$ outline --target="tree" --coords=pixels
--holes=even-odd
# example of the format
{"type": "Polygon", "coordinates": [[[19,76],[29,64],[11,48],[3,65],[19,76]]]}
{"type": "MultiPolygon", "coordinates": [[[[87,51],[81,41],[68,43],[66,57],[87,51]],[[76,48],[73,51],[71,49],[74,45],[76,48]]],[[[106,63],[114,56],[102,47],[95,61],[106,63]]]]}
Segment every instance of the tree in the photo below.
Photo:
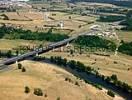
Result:
{"type": "Polygon", "coordinates": [[[76,80],[75,85],[80,86],[78,82],[76,80]]]}
{"type": "Polygon", "coordinates": [[[35,88],[34,90],[34,94],[38,96],[43,96],[43,92],[42,89],[38,88],[35,88]]]}
{"type": "Polygon", "coordinates": [[[58,65],[62,65],[62,60],[61,56],[57,57],[56,58],[56,62],[58,65]]]}
{"type": "Polygon", "coordinates": [[[113,74],[111,77],[111,78],[113,81],[117,81],[118,80],[117,75],[113,74]]]}
{"type": "Polygon", "coordinates": [[[73,50],[70,50],[70,55],[73,55],[74,51],[73,53],[73,50]]]}
{"type": "Polygon", "coordinates": [[[111,90],[108,90],[107,93],[109,96],[114,97],[115,97],[114,91],[113,93],[111,90]]]}
{"type": "Polygon", "coordinates": [[[72,60],[68,62],[69,67],[73,69],[75,69],[76,65],[76,61],[72,60]]]}
{"type": "Polygon", "coordinates": [[[108,83],[110,83],[111,79],[110,77],[106,77],[105,81],[108,83]]]}
{"type": "Polygon", "coordinates": [[[80,71],[85,71],[86,68],[84,64],[78,61],[77,60],[76,65],[80,71]]]}
{"type": "Polygon", "coordinates": [[[96,74],[96,78],[100,77],[99,76],[99,72],[97,71],[94,73],[96,74]]]}
{"type": "Polygon", "coordinates": [[[67,64],[67,59],[65,57],[62,61],[63,66],[66,66],[67,64]]]}
{"type": "Polygon", "coordinates": [[[130,87],[127,83],[123,82],[122,87],[125,92],[129,92],[130,89],[131,91],[131,85],[130,87]]]}
{"type": "Polygon", "coordinates": [[[46,94],[43,96],[47,97],[49,95],[46,94]]]}
{"type": "Polygon", "coordinates": [[[81,28],[82,26],[83,25],[79,25],[78,28],[81,28]]]}
{"type": "Polygon", "coordinates": [[[52,55],[50,58],[51,63],[52,62],[54,62],[54,57],[52,55]]]}
{"type": "Polygon", "coordinates": [[[91,72],[92,70],[92,68],[88,66],[86,67],[86,71],[91,72]]]}
{"type": "Polygon", "coordinates": [[[9,59],[12,55],[12,51],[10,49],[7,53],[7,57],[9,57],[9,59]]]}
{"type": "Polygon", "coordinates": [[[20,63],[18,63],[18,69],[21,69],[22,68],[22,64],[20,63]]]}
{"type": "Polygon", "coordinates": [[[71,16],[69,16],[69,19],[71,19],[71,16]]]}
{"type": "Polygon", "coordinates": [[[28,93],[30,92],[30,89],[27,85],[25,88],[25,91],[23,92],[28,93]]]}
{"type": "Polygon", "coordinates": [[[59,98],[58,96],[56,100],[60,100],[60,96],[59,98]]]}
{"type": "Polygon", "coordinates": [[[17,49],[16,51],[16,55],[18,56],[19,55],[19,51],[17,49]]]}
{"type": "Polygon", "coordinates": [[[22,71],[22,72],[26,72],[26,70],[23,66],[22,71]]]}

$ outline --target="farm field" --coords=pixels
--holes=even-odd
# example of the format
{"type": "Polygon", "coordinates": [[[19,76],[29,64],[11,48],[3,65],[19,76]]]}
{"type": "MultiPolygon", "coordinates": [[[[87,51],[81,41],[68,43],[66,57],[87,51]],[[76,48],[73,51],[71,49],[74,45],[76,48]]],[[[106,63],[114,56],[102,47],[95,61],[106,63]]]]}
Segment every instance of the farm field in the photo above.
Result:
{"type": "MultiPolygon", "coordinates": [[[[45,13],[35,12],[17,12],[19,13],[13,12],[7,12],[3,14],[8,17],[8,20],[0,19],[0,23],[3,24],[3,23],[8,25],[8,24],[15,27],[19,27],[24,29],[28,29],[34,31],[44,31],[45,33],[45,30],[50,28],[52,26],[59,30],[63,30],[67,33],[69,33],[70,32],[71,34],[81,32],[88,30],[89,30],[89,28],[96,20],[96,18],[94,17],[87,16],[83,16],[75,14],[72,14],[60,12],[49,12],[45,13]],[[64,24],[64,27],[61,29],[58,25],[62,20],[64,24]],[[73,31],[70,31],[72,32],[66,30],[71,30],[73,31]],[[48,16],[47,17],[47,18],[44,17],[48,16]]],[[[3,15],[2,12],[1,15],[3,15]]]]}
{"type": "MultiPolygon", "coordinates": [[[[16,48],[20,46],[32,46],[30,47],[34,46],[39,45],[44,42],[36,41],[34,41],[30,40],[32,41],[26,40],[10,40],[4,39],[0,39],[0,50],[10,50],[14,48],[16,48]]],[[[46,43],[45,41],[44,43],[46,43]]]]}
{"type": "MultiPolygon", "coordinates": [[[[19,27],[27,30],[38,31],[47,32],[50,28],[50,26],[55,26],[53,32],[58,33],[66,33],[70,35],[71,34],[78,34],[82,32],[88,31],[90,27],[91,26],[95,24],[103,25],[103,23],[97,22],[96,23],[97,17],[85,16],[78,15],[76,14],[72,14],[61,12],[46,12],[48,13],[43,14],[39,12],[19,12],[19,14],[13,12],[11,13],[5,13],[5,15],[9,17],[9,20],[6,20],[0,19],[0,23],[3,24],[8,24],[15,27],[19,27]],[[62,20],[64,24],[64,26],[62,30],[58,25],[62,20]],[[45,14],[46,14],[50,17],[47,19],[44,18],[45,14]],[[15,16],[17,17],[14,17],[15,16]],[[27,20],[24,20],[25,19],[27,20]]],[[[120,31],[116,31],[120,39],[126,41],[131,41],[132,36],[131,34],[132,32],[130,31],[131,32],[120,31]]],[[[105,29],[104,27],[103,31],[105,29]]]]}
{"type": "Polygon", "coordinates": [[[54,65],[49,64],[30,61],[23,61],[22,64],[26,69],[26,72],[21,72],[21,70],[18,70],[16,65],[15,64],[10,66],[10,70],[0,72],[0,80],[2,81],[0,84],[1,91],[0,98],[2,100],[26,100],[55,100],[58,98],[62,99],[63,100],[87,100],[112,100],[112,98],[106,94],[103,90],[99,90],[92,86],[88,84],[86,84],[82,81],[77,79],[73,75],[66,71],[54,65]],[[41,88],[44,94],[44,95],[39,97],[39,96],[34,95],[33,92],[34,88],[41,88]],[[24,94],[24,87],[27,86],[30,88],[30,93],[26,94],[25,92],[24,94]],[[72,80],[72,82],[65,81],[66,76],[72,80]],[[78,86],[73,83],[77,82],[81,85],[79,86],[78,86]],[[46,97],[45,95],[46,93],[46,97]]]}
{"type": "Polygon", "coordinates": [[[117,34],[121,40],[123,40],[127,42],[131,42],[132,40],[132,31],[117,31],[117,34]]]}

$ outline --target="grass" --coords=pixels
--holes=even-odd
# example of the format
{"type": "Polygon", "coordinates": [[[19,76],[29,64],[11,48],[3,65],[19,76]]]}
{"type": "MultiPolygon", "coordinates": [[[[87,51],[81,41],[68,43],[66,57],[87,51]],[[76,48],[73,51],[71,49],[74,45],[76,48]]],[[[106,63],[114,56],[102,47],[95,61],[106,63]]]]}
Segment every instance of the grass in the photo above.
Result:
{"type": "Polygon", "coordinates": [[[16,48],[20,46],[29,46],[30,44],[31,47],[36,45],[40,45],[39,44],[43,43],[43,44],[47,42],[42,43],[44,42],[40,41],[42,42],[38,41],[34,41],[30,40],[32,41],[26,40],[10,40],[4,39],[0,39],[0,50],[12,50],[10,49],[16,48]]]}
{"type": "Polygon", "coordinates": [[[0,86],[1,90],[0,99],[3,100],[3,99],[6,100],[24,100],[25,98],[29,100],[41,100],[45,99],[53,100],[59,96],[61,99],[66,100],[70,100],[68,99],[74,100],[78,100],[76,99],[83,100],[87,97],[89,98],[87,99],[98,100],[112,100],[112,98],[102,91],[99,90],[92,86],[81,81],[76,79],[73,75],[58,67],[57,66],[44,63],[35,62],[31,61],[23,61],[22,64],[26,69],[26,72],[24,73],[21,72],[21,70],[18,70],[16,65],[15,64],[10,66],[11,68],[11,70],[3,71],[5,72],[0,72],[0,80],[3,82],[0,82],[0,86]],[[47,95],[46,99],[45,97],[44,96],[40,97],[34,95],[33,92],[34,88],[41,88],[44,94],[46,93],[47,95]],[[71,83],[65,81],[65,77],[69,77],[74,82],[78,81],[81,86],[82,87],[79,87],[71,83]],[[24,87],[27,86],[30,88],[30,93],[26,94],[24,92],[24,87]],[[65,93],[63,92],[61,91],[65,91],[65,93]]]}
{"type": "Polygon", "coordinates": [[[127,76],[131,76],[132,74],[132,64],[131,66],[132,62],[131,64],[132,57],[130,56],[120,54],[117,56],[112,55],[109,57],[102,56],[91,54],[81,54],[83,55],[76,54],[75,56],[71,56],[70,54],[62,52],[49,52],[43,55],[47,57],[54,56],[62,56],[64,58],[68,58],[66,59],[73,60],[71,59],[83,62],[84,64],[92,66],[93,68],[97,70],[102,74],[106,76],[111,76],[112,74],[116,74],[119,79],[120,80],[121,80],[128,83],[128,84],[132,85],[132,79],[127,76]],[[116,63],[118,64],[114,64],[114,61],[118,62],[116,63]],[[128,72],[128,68],[130,69],[128,72]]]}
{"type": "Polygon", "coordinates": [[[132,31],[117,31],[117,33],[120,39],[126,41],[127,42],[131,42],[132,40],[132,31]]]}

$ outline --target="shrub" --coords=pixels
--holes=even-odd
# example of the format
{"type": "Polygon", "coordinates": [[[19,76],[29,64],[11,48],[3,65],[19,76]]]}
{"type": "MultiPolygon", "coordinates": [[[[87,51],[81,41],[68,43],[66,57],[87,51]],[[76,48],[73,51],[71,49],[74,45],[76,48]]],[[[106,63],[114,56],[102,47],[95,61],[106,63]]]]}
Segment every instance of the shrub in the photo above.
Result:
{"type": "Polygon", "coordinates": [[[60,100],[60,96],[59,98],[58,96],[56,100],[60,100]]]}
{"type": "Polygon", "coordinates": [[[112,97],[116,97],[115,96],[114,92],[113,92],[109,90],[108,90],[107,94],[112,97]]]}
{"type": "Polygon", "coordinates": [[[66,76],[65,81],[68,81],[68,78],[66,76]]]}
{"type": "Polygon", "coordinates": [[[35,88],[34,90],[34,94],[38,96],[43,96],[43,91],[39,88],[35,88]]]}
{"type": "Polygon", "coordinates": [[[49,95],[46,94],[43,96],[47,97],[49,95]]]}
{"type": "Polygon", "coordinates": [[[113,74],[111,77],[111,78],[113,81],[117,81],[118,80],[117,76],[113,74]]]}
{"type": "Polygon", "coordinates": [[[27,85],[25,88],[25,91],[23,92],[28,93],[30,92],[30,89],[27,85]]]}
{"type": "Polygon", "coordinates": [[[75,85],[80,86],[78,82],[76,80],[75,85]]]}
{"type": "Polygon", "coordinates": [[[26,70],[23,66],[22,71],[22,72],[26,72],[26,70]]]}
{"type": "Polygon", "coordinates": [[[20,63],[18,63],[18,69],[21,69],[22,68],[22,64],[20,63]]]}
{"type": "Polygon", "coordinates": [[[93,84],[94,86],[100,90],[102,90],[102,87],[101,86],[97,84],[93,84]]]}
{"type": "Polygon", "coordinates": [[[114,61],[114,64],[118,64],[118,62],[116,61],[114,61]]]}
{"type": "Polygon", "coordinates": [[[109,83],[111,82],[111,78],[110,77],[106,77],[105,80],[108,84],[109,83]]]}

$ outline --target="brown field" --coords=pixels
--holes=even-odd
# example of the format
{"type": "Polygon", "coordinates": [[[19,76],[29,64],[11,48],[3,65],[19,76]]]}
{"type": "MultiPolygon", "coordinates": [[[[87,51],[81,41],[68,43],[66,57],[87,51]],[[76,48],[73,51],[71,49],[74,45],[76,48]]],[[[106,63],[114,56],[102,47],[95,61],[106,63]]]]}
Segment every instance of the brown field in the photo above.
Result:
{"type": "Polygon", "coordinates": [[[79,55],[81,54],[75,54],[74,56],[70,56],[70,54],[69,53],[59,52],[49,52],[45,54],[42,54],[47,57],[54,56],[60,56],[64,58],[66,58],[70,60],[72,59],[75,60],[80,61],[87,65],[89,65],[96,69],[97,70],[102,74],[106,75],[107,76],[111,76],[112,74],[116,74],[120,80],[121,80],[130,84],[131,86],[132,84],[132,78],[131,78],[127,76],[132,76],[132,57],[130,56],[120,54],[117,56],[112,55],[109,57],[102,56],[91,54],[85,54],[79,55]],[[117,62],[117,64],[113,63],[116,62],[117,62]],[[127,69],[129,68],[130,70],[127,69]]]}
{"type": "MultiPolygon", "coordinates": [[[[36,30],[40,31],[47,32],[50,27],[50,25],[51,26],[55,26],[56,31],[55,29],[54,32],[65,33],[70,34],[68,33],[75,34],[82,32],[88,31],[90,26],[94,24],[89,24],[87,23],[94,22],[100,24],[99,22],[96,22],[97,17],[83,16],[74,14],[70,14],[61,12],[47,12],[47,13],[49,16],[48,20],[47,18],[46,20],[44,17],[46,13],[37,12],[17,12],[19,13],[12,12],[8,12],[4,14],[9,17],[9,20],[4,20],[0,19],[0,23],[10,24],[15,27],[20,27],[24,29],[29,29],[33,31],[37,31],[36,30]],[[57,27],[61,20],[62,21],[64,22],[64,28],[62,29],[59,27],[57,27]],[[79,26],[82,26],[80,29],[79,26]],[[71,19],[68,18],[71,17],[71,19]],[[49,26],[49,27],[45,27],[48,26],[49,26]],[[45,24],[46,26],[44,26],[45,24]],[[37,25],[37,29],[36,27],[37,25]],[[73,31],[70,31],[71,30],[73,31]]],[[[127,41],[131,41],[132,36],[131,34],[132,32],[129,32],[117,31],[117,33],[120,39],[127,41]]],[[[2,13],[1,14],[2,16],[2,13]]],[[[102,23],[101,24],[102,26],[102,23]]]]}
{"type": "Polygon", "coordinates": [[[0,50],[10,50],[14,48],[16,48],[20,46],[30,46],[30,47],[38,45],[43,43],[43,44],[47,42],[40,41],[42,42],[38,41],[34,41],[30,40],[31,41],[27,40],[10,40],[4,39],[0,39],[0,50]]]}
{"type": "MultiPolygon", "coordinates": [[[[7,16],[8,16],[9,20],[5,20],[1,19],[0,22],[1,23],[10,24],[15,27],[20,27],[24,29],[29,29],[33,31],[37,31],[35,30],[42,31],[46,31],[44,30],[51,27],[49,26],[54,26],[58,29],[61,30],[73,30],[72,34],[73,33],[76,33],[86,31],[84,30],[89,30],[89,26],[92,25],[87,23],[93,22],[97,19],[94,17],[86,16],[82,16],[74,14],[71,14],[59,12],[47,12],[48,17],[49,16],[46,20],[46,17],[45,19],[46,13],[36,12],[17,12],[19,13],[13,12],[5,12],[7,13],[3,13],[7,16]],[[57,27],[60,22],[61,21],[65,22],[64,23],[64,25],[63,29],[62,29],[59,27],[57,27]],[[79,27],[79,26],[84,26],[80,28],[79,27]],[[68,18],[71,17],[71,19],[68,18]],[[47,27],[48,26],[50,27],[47,27]]],[[[3,14],[2,12],[1,15],[3,14]]],[[[67,31],[66,32],[67,34],[67,31]]]]}
{"type": "MultiPolygon", "coordinates": [[[[112,98],[107,95],[103,90],[99,90],[88,84],[86,84],[82,81],[77,79],[71,74],[60,68],[54,65],[43,63],[28,61],[23,61],[22,64],[26,69],[26,72],[22,73],[21,70],[18,70],[16,65],[15,64],[10,66],[10,70],[4,71],[0,71],[0,81],[1,79],[0,85],[1,91],[0,96],[0,100],[56,100],[59,96],[61,100],[112,100],[112,98]],[[33,94],[33,89],[36,88],[40,88],[42,89],[44,94],[48,94],[46,98],[45,96],[39,97],[33,94]],[[25,94],[24,92],[24,88],[25,86],[29,86],[31,90],[29,94],[25,94]],[[65,82],[65,77],[68,77],[72,79],[72,81],[71,83],[66,81],[65,82]],[[76,86],[75,83],[76,81],[79,82],[80,86],[76,86]]],[[[115,100],[117,98],[116,96],[115,100]]]]}
{"type": "Polygon", "coordinates": [[[132,40],[132,31],[117,31],[117,33],[120,39],[126,41],[127,42],[131,42],[132,40]]]}
{"type": "Polygon", "coordinates": [[[33,20],[43,20],[43,16],[42,13],[38,12],[5,12],[7,13],[3,13],[7,16],[8,16],[9,20],[24,20],[22,21],[26,20],[24,21],[33,20]]]}

